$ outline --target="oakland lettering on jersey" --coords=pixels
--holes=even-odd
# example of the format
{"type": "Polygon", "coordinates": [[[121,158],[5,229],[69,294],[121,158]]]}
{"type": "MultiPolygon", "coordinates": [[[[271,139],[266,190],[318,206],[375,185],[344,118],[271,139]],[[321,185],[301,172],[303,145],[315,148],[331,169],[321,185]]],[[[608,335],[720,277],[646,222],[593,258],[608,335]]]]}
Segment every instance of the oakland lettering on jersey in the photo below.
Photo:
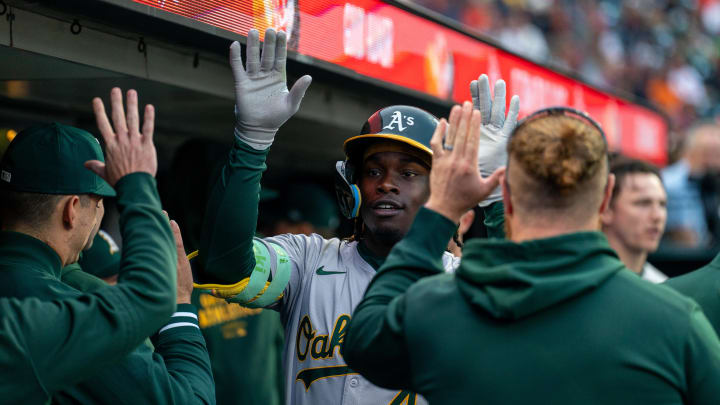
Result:
{"type": "MultiPolygon", "coordinates": [[[[298,326],[295,344],[297,357],[300,362],[305,361],[309,355],[316,360],[334,358],[337,349],[339,353],[351,316],[347,314],[342,314],[336,320],[332,332],[328,334],[318,334],[317,330],[313,327],[311,319],[308,315],[303,316],[298,326]]],[[[327,378],[344,376],[357,373],[352,370],[346,365],[334,365],[330,366],[316,367],[304,369],[298,372],[296,380],[303,382],[306,393],[314,382],[327,378]]],[[[417,394],[409,391],[400,391],[391,401],[388,405],[415,405],[417,401],[417,394]]]]}
{"type": "Polygon", "coordinates": [[[296,338],[296,354],[299,361],[306,361],[308,354],[314,359],[328,359],[334,357],[336,349],[339,351],[343,341],[347,326],[351,318],[349,314],[342,314],[337,318],[332,333],[328,335],[317,334],[308,315],[303,316],[298,327],[296,338]]]}

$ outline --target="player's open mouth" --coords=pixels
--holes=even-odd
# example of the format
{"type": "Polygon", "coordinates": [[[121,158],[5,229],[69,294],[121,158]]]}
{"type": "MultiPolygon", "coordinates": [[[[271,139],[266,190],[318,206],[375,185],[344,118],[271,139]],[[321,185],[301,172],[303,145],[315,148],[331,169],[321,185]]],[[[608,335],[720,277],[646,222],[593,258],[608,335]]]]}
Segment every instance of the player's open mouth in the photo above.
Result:
{"type": "Polygon", "coordinates": [[[388,217],[396,215],[404,209],[398,203],[390,200],[381,200],[376,202],[372,206],[373,210],[377,216],[382,217],[388,217]]]}

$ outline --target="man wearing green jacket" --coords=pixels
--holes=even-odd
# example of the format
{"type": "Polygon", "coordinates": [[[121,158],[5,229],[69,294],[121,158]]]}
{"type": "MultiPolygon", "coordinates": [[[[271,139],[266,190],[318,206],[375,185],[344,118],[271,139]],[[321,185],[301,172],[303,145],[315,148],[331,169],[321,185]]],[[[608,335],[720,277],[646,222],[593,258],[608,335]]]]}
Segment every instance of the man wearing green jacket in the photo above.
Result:
{"type": "Polygon", "coordinates": [[[371,283],[356,310],[344,340],[343,355],[349,366],[382,387],[415,389],[433,404],[477,403],[490,404],[717,404],[720,398],[720,342],[697,304],[664,286],[647,283],[630,272],[618,258],[599,229],[599,216],[607,207],[615,178],[608,174],[606,141],[600,129],[581,113],[563,109],[545,110],[519,124],[508,142],[508,167],[501,180],[508,239],[471,240],[465,246],[461,263],[455,274],[442,274],[439,259],[462,214],[487,196],[492,184],[473,169],[477,163],[479,113],[465,110],[460,120],[450,120],[450,128],[457,127],[456,136],[442,140],[446,124],[440,123],[433,139],[433,169],[430,180],[431,195],[404,240],[398,243],[371,283]]]}
{"type": "MultiPolygon", "coordinates": [[[[4,403],[40,403],[49,400],[52,393],[81,381],[127,355],[149,336],[166,324],[176,308],[176,273],[171,255],[167,254],[167,246],[172,242],[165,237],[158,238],[136,250],[121,270],[117,287],[105,287],[93,293],[60,300],[44,301],[34,298],[19,299],[0,298],[0,395],[4,403]],[[158,251],[166,253],[153,256],[154,260],[140,262],[133,257],[139,254],[153,254],[158,251]]],[[[127,216],[126,226],[132,226],[142,216],[151,217],[154,213],[140,210],[135,215],[127,216]]],[[[146,203],[155,204],[146,195],[128,203],[130,208],[146,203]]],[[[156,222],[157,233],[166,236],[163,224],[156,222]]],[[[173,231],[179,236],[177,225],[173,223],[173,231]]],[[[185,266],[182,270],[188,272],[190,267],[185,266]]]]}
{"type": "MultiPolygon", "coordinates": [[[[119,154],[131,154],[122,165],[104,165],[99,142],[85,131],[58,124],[49,124],[32,127],[18,134],[3,157],[0,169],[2,231],[0,235],[0,296],[22,298],[36,297],[42,301],[78,298],[83,293],[61,281],[62,268],[76,261],[81,251],[88,248],[96,233],[103,215],[102,197],[117,194],[124,242],[122,266],[175,266],[176,252],[172,246],[172,233],[161,211],[154,180],[157,164],[152,138],[154,113],[151,106],[146,107],[144,125],[140,131],[136,91],[128,91],[128,115],[125,119],[120,88],[111,92],[114,128],[110,126],[100,99],[93,100],[97,120],[110,159],[119,154]]],[[[129,354],[71,387],[53,387],[51,394],[53,403],[100,403],[129,404],[214,403],[214,389],[207,351],[197,323],[197,315],[190,301],[192,277],[185,270],[178,279],[177,310],[153,337],[155,353],[145,345],[139,345],[129,354]]],[[[90,327],[83,332],[100,343],[109,337],[90,327]]],[[[138,316],[129,311],[124,315],[134,320],[138,316]]],[[[66,361],[75,362],[82,358],[69,356],[66,361]]]]}
{"type": "MultiPolygon", "coordinates": [[[[151,226],[148,231],[161,237],[153,238],[126,257],[126,264],[121,269],[117,287],[103,289],[91,294],[60,300],[46,301],[31,297],[23,300],[0,298],[0,397],[3,403],[41,403],[49,400],[52,393],[75,384],[129,354],[147,337],[164,325],[175,310],[177,276],[172,251],[172,241],[168,236],[165,223],[150,220],[158,215],[157,201],[151,193],[137,193],[129,199],[125,189],[119,188],[125,214],[124,233],[135,224],[144,222],[151,226]],[[147,255],[151,260],[136,260],[141,255],[147,255]],[[138,209],[145,204],[152,209],[138,209]]],[[[107,161],[108,166],[118,167],[128,163],[130,153],[122,153],[107,161]]],[[[151,149],[150,144],[138,143],[130,151],[151,149]]]]}

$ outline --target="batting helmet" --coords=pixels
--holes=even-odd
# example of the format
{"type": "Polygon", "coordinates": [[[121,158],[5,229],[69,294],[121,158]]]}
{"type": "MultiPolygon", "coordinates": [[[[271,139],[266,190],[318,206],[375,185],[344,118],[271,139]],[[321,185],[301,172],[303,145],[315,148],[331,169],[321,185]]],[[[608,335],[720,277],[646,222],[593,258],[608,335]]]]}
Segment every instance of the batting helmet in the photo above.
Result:
{"type": "Polygon", "coordinates": [[[359,134],[348,139],[344,143],[346,160],[336,162],[336,192],[341,211],[348,219],[358,216],[361,203],[361,197],[359,189],[355,184],[357,180],[355,170],[362,162],[362,154],[370,144],[384,139],[403,143],[417,149],[422,153],[427,153],[428,157],[432,157],[430,142],[438,122],[437,118],[428,112],[416,107],[400,105],[386,107],[377,111],[365,122],[359,134]]]}

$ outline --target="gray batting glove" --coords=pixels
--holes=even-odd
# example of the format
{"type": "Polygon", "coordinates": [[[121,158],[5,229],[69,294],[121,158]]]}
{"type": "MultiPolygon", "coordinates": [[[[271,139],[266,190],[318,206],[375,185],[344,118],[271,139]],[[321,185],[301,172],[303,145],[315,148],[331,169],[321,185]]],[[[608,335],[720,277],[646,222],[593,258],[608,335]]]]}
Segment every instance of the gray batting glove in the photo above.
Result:
{"type": "MultiPolygon", "coordinates": [[[[480,171],[483,177],[489,176],[499,168],[507,164],[507,143],[516,125],[519,111],[519,97],[516,95],[512,97],[507,116],[505,115],[506,93],[506,83],[502,80],[498,80],[495,84],[493,101],[491,97],[488,75],[482,74],[477,80],[473,80],[470,84],[470,89],[474,107],[480,111],[482,120],[478,159],[480,171]]],[[[499,186],[478,206],[484,207],[502,199],[502,192],[499,186]]]]}
{"type": "Polygon", "coordinates": [[[289,92],[286,85],[286,72],[287,38],[285,32],[277,32],[273,29],[266,30],[261,58],[259,34],[255,28],[248,32],[246,52],[246,70],[243,66],[240,43],[234,41],[230,48],[230,62],[235,82],[236,105],[235,110],[236,119],[235,136],[255,149],[264,150],[270,146],[279,127],[298,111],[302,99],[312,80],[310,76],[306,75],[297,80],[289,92]]]}

